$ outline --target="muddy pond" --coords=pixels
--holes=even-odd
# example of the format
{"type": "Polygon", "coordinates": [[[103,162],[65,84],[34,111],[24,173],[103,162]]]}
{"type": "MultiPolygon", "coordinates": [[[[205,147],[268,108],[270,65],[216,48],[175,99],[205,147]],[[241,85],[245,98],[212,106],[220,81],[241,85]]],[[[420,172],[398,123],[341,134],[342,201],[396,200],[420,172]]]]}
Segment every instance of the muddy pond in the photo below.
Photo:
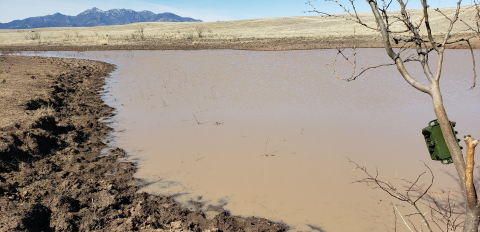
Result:
{"type": "MultiPolygon", "coordinates": [[[[101,60],[117,65],[117,69],[108,80],[103,98],[118,111],[111,124],[115,130],[109,139],[110,145],[124,148],[129,155],[128,160],[138,162],[138,177],[152,183],[141,190],[153,193],[175,195],[178,201],[193,209],[192,201],[204,202],[202,209],[211,218],[217,213],[209,205],[222,207],[235,215],[263,217],[291,225],[292,231],[390,231],[394,226],[393,203],[402,215],[413,213],[409,205],[394,199],[384,192],[364,183],[351,183],[366,177],[346,157],[375,174],[376,167],[381,179],[397,184],[401,190],[406,184],[398,179],[414,180],[426,169],[422,160],[434,171],[434,197],[447,197],[442,192],[455,192],[459,190],[454,167],[430,159],[421,131],[435,117],[429,96],[414,89],[406,83],[393,66],[380,68],[367,72],[356,80],[348,83],[334,77],[331,66],[336,50],[280,51],[271,52],[223,50],[204,50],[200,51],[146,51],[48,52],[39,54],[101,60]]],[[[446,54],[441,80],[445,106],[450,119],[457,122],[459,138],[466,134],[480,139],[480,87],[470,90],[474,78],[469,50],[448,50],[446,54]]],[[[382,49],[358,49],[358,68],[390,61],[382,49]]],[[[344,62],[338,62],[335,67],[338,73],[345,76],[350,74],[351,66],[344,62]]],[[[407,64],[412,75],[424,77],[418,63],[407,64]]],[[[428,173],[420,180],[422,187],[429,183],[430,177],[428,173]]],[[[456,201],[463,201],[462,194],[451,194],[456,201]]],[[[407,230],[398,217],[398,231],[407,230]]],[[[422,224],[419,218],[412,218],[418,225],[422,224]]],[[[480,50],[475,50],[476,57],[480,57],[480,50]]],[[[477,166],[474,175],[480,176],[477,166]]],[[[418,78],[425,83],[426,78],[418,78]]],[[[459,144],[465,147],[463,140],[459,144]]]]}

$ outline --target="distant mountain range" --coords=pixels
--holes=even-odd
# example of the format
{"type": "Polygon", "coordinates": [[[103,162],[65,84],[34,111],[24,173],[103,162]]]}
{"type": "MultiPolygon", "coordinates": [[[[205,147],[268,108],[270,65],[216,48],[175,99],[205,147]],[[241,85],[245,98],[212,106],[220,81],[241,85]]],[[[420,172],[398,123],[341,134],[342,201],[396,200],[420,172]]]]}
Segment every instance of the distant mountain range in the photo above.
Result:
{"type": "Polygon", "coordinates": [[[31,17],[23,20],[17,20],[7,23],[0,23],[0,29],[23,29],[49,27],[88,27],[110,25],[121,25],[140,22],[200,22],[202,21],[186,17],[181,17],[172,13],[164,13],[156,14],[150,11],[142,11],[138,12],[128,9],[112,9],[107,11],[103,11],[95,7],[81,13],[76,16],[69,16],[58,13],[51,15],[35,17],[31,17]]]}

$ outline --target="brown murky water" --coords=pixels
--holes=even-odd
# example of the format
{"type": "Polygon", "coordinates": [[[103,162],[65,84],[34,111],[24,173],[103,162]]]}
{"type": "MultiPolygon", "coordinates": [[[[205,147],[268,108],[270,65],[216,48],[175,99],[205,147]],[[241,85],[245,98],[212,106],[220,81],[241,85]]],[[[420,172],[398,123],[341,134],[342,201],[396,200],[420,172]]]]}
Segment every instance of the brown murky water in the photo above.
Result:
{"type": "MultiPolygon", "coordinates": [[[[117,129],[112,135],[114,145],[125,148],[133,160],[137,160],[139,168],[136,176],[152,182],[144,191],[179,195],[177,199],[189,205],[188,200],[199,200],[211,205],[221,205],[233,214],[247,216],[258,216],[284,222],[292,226],[292,230],[307,231],[317,227],[325,231],[388,231],[395,225],[391,202],[395,203],[402,214],[413,213],[407,204],[393,200],[385,193],[364,184],[349,184],[365,176],[346,160],[345,155],[373,172],[377,166],[382,179],[401,185],[397,178],[414,179],[425,170],[422,159],[435,173],[435,191],[457,191],[459,187],[451,175],[456,175],[453,165],[443,165],[430,159],[420,132],[434,116],[429,96],[413,89],[404,81],[393,67],[368,72],[356,81],[348,83],[335,79],[329,66],[335,54],[333,50],[263,52],[253,51],[212,50],[208,51],[118,51],[73,53],[63,52],[59,55],[99,59],[116,64],[118,68],[108,84],[106,98],[119,111],[112,125],[117,129]]],[[[451,119],[458,122],[456,128],[461,136],[468,134],[480,139],[480,89],[469,90],[473,74],[468,50],[453,50],[447,52],[442,83],[445,105],[451,119]]],[[[359,49],[359,67],[389,60],[382,49],[359,49]]],[[[418,64],[411,64],[413,75],[423,75],[418,64]]],[[[349,67],[339,63],[337,67],[346,74],[349,67]]],[[[399,221],[399,231],[406,229],[399,221]]]]}

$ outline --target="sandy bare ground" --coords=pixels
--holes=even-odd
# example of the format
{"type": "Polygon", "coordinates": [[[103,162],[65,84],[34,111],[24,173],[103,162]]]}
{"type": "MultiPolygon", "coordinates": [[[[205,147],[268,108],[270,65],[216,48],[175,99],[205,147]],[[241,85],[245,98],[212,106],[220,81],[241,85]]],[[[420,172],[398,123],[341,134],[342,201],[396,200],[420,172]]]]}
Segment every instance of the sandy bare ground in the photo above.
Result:
{"type": "MultiPolygon", "coordinates": [[[[336,15],[341,17],[312,16],[302,17],[271,18],[218,22],[194,22],[176,23],[154,22],[114,26],[63,28],[47,28],[24,30],[0,30],[0,50],[132,50],[136,49],[149,50],[184,49],[188,50],[197,49],[232,49],[255,50],[290,50],[347,47],[353,46],[354,30],[357,47],[382,47],[379,32],[364,27],[342,17],[351,17],[347,15],[336,15]]],[[[440,38],[449,25],[449,21],[441,14],[431,9],[430,20],[435,38],[440,38]]],[[[470,25],[475,25],[475,8],[468,6],[462,7],[461,20],[470,25]]],[[[472,36],[471,32],[463,31],[468,28],[464,23],[458,22],[453,30],[454,38],[472,36]]],[[[366,24],[375,28],[376,26],[372,13],[361,13],[360,18],[366,24]]],[[[422,15],[421,10],[410,10],[411,16],[414,22],[420,22],[422,15]]],[[[456,8],[445,8],[441,11],[448,16],[452,16],[456,8]]],[[[399,23],[394,23],[391,30],[401,30],[405,26],[399,23]]],[[[471,41],[475,48],[480,48],[480,43],[478,38],[471,41]]],[[[452,47],[457,48],[466,48],[466,42],[452,47]]],[[[400,12],[391,12],[391,15],[398,15],[400,12]]]]}

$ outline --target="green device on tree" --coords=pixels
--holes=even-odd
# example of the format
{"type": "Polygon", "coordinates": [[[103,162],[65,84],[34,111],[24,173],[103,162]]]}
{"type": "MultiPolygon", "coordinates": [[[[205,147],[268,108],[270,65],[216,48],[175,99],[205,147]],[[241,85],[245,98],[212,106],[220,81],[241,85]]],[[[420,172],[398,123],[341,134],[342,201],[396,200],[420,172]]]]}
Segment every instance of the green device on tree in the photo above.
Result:
{"type": "MultiPolygon", "coordinates": [[[[441,161],[442,164],[449,164],[453,163],[451,155],[449,151],[439,124],[436,119],[429,122],[429,126],[422,129],[422,133],[424,137],[426,144],[432,160],[436,160],[441,161]]],[[[458,145],[459,140],[455,135],[459,133],[453,129],[457,123],[454,122],[450,122],[451,127],[458,145]]],[[[460,146],[461,150],[464,148],[460,146]]]]}

